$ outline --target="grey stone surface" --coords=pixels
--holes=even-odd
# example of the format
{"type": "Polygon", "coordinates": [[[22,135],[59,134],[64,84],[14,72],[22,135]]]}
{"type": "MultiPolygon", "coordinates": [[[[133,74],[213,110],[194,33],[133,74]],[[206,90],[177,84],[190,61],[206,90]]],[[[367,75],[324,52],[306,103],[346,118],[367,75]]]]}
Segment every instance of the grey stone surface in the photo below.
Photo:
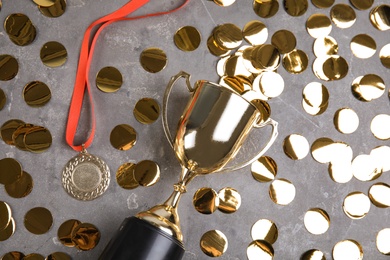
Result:
{"type": "MultiPolygon", "coordinates": [[[[205,0],[194,0],[184,9],[172,15],[115,23],[103,31],[97,45],[90,76],[92,83],[98,70],[105,66],[115,66],[123,73],[124,84],[118,92],[111,94],[102,93],[93,87],[93,95],[96,107],[97,131],[93,144],[88,150],[104,159],[111,169],[111,185],[103,196],[91,202],[80,202],[67,195],[61,185],[61,171],[66,162],[76,154],[65,142],[65,129],[69,104],[72,93],[81,41],[85,30],[92,21],[122,6],[127,0],[68,0],[68,7],[64,15],[56,19],[45,18],[30,0],[4,0],[0,16],[1,23],[10,14],[19,12],[28,15],[37,28],[38,36],[32,45],[24,47],[13,46],[2,27],[0,31],[0,54],[12,54],[19,60],[20,72],[14,80],[0,83],[8,98],[6,106],[0,113],[0,124],[12,118],[18,118],[30,123],[46,126],[53,134],[53,146],[46,152],[39,155],[21,151],[0,142],[0,158],[13,157],[20,161],[24,169],[32,175],[35,184],[33,192],[24,199],[12,199],[0,186],[0,199],[11,205],[17,226],[15,234],[8,240],[0,243],[0,255],[13,250],[21,251],[26,254],[34,252],[46,255],[56,251],[66,252],[74,259],[96,259],[123,219],[160,202],[169,195],[178,177],[180,168],[164,136],[160,121],[148,126],[138,123],[132,113],[136,101],[144,97],[152,97],[162,103],[162,96],[169,78],[182,69],[192,74],[193,80],[206,79],[214,82],[218,80],[215,70],[217,59],[208,52],[205,41],[217,24],[231,22],[242,28],[249,20],[260,19],[253,13],[251,0],[238,0],[232,6],[224,8],[205,0]],[[92,251],[84,252],[62,246],[55,237],[61,222],[72,218],[95,224],[101,231],[102,237],[98,246],[92,251]],[[155,186],[128,191],[119,187],[115,180],[115,171],[125,162],[137,162],[146,159],[154,160],[161,166],[161,179],[155,186]],[[54,215],[54,225],[47,234],[37,236],[28,232],[23,225],[24,213],[36,206],[48,207],[54,215]],[[37,109],[28,107],[21,95],[24,84],[34,80],[46,82],[52,90],[52,99],[45,107],[37,109]],[[68,60],[64,66],[54,69],[45,67],[39,59],[39,51],[43,43],[54,40],[63,43],[68,51],[68,60]],[[138,141],[134,148],[126,152],[115,150],[109,143],[109,132],[118,124],[131,124],[138,131],[138,141]],[[184,25],[192,25],[198,28],[203,38],[201,46],[195,52],[185,53],[175,47],[172,38],[176,30],[184,25]],[[169,62],[165,70],[155,75],[143,70],[139,63],[139,56],[142,50],[152,46],[162,48],[167,54],[169,62]]],[[[180,213],[187,252],[184,259],[209,259],[199,249],[199,238],[209,229],[219,229],[229,238],[229,249],[220,259],[229,260],[246,259],[246,247],[251,242],[250,228],[259,218],[270,218],[279,227],[279,237],[274,246],[276,259],[298,259],[303,252],[312,248],[321,249],[330,260],[332,248],[338,241],[350,238],[360,242],[364,250],[364,260],[389,259],[377,251],[375,243],[377,231],[390,226],[389,209],[379,209],[372,205],[369,214],[361,220],[351,220],[342,212],[342,202],[347,193],[360,190],[366,194],[373,183],[364,183],[354,179],[346,184],[336,184],[329,178],[326,165],[320,165],[309,155],[301,161],[292,161],[283,154],[282,141],[288,134],[297,133],[304,135],[310,143],[323,136],[351,144],[355,155],[368,153],[377,145],[388,145],[389,141],[379,141],[370,133],[370,123],[375,114],[390,113],[387,92],[379,99],[369,103],[362,103],[351,96],[350,85],[353,79],[366,73],[376,73],[384,78],[386,85],[390,84],[389,71],[381,65],[378,57],[379,49],[389,42],[388,32],[380,32],[372,27],[368,19],[369,10],[356,12],[358,21],[350,28],[342,30],[333,25],[331,34],[339,43],[339,52],[350,64],[349,74],[343,80],[325,83],[331,95],[328,110],[322,115],[313,117],[305,113],[301,106],[301,93],[304,86],[313,81],[319,81],[309,67],[303,74],[291,75],[282,68],[278,70],[287,84],[281,96],[271,100],[272,117],[280,123],[280,137],[267,153],[278,163],[278,177],[290,179],[297,189],[296,199],[288,206],[275,205],[268,197],[269,183],[259,183],[253,180],[249,168],[221,175],[216,174],[195,179],[181,202],[180,213]],[[208,185],[217,190],[228,186],[236,188],[242,196],[242,205],[238,212],[230,215],[219,212],[206,216],[196,212],[192,205],[192,196],[197,189],[208,185]],[[332,227],[324,234],[316,236],[307,232],[303,223],[304,212],[313,207],[321,207],[329,213],[332,227]],[[360,122],[358,130],[351,135],[342,135],[333,126],[333,112],[342,107],[351,107],[359,114],[360,122]],[[375,39],[378,47],[376,54],[368,60],[361,60],[353,56],[349,48],[350,39],[358,33],[367,33],[375,39]]],[[[277,30],[288,29],[297,36],[297,48],[307,51],[311,65],[315,58],[312,49],[313,40],[305,30],[305,23],[310,14],[319,13],[329,14],[330,9],[316,9],[311,3],[307,13],[294,19],[284,11],[280,0],[280,9],[275,17],[261,20],[268,26],[270,36],[277,30]]],[[[170,122],[174,125],[188,96],[183,84],[179,84],[174,93],[170,107],[170,122]]],[[[179,5],[181,1],[151,1],[133,15],[140,15],[170,9],[179,5]]],[[[253,152],[268,138],[269,130],[261,129],[247,143],[243,150],[247,153],[253,152]]],[[[89,126],[88,112],[85,108],[77,140],[85,139],[89,126]]],[[[390,183],[389,173],[385,173],[377,181],[390,183]]],[[[376,6],[388,0],[376,0],[376,6]]],[[[348,3],[348,0],[337,0],[336,3],[348,3]]]]}

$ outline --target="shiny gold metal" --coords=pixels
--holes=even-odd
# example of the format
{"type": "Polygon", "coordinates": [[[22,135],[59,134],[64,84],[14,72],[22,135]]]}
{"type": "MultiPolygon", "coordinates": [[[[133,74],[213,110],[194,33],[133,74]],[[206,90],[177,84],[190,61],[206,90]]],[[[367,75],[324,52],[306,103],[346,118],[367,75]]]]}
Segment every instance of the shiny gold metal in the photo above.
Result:
{"type": "Polygon", "coordinates": [[[264,18],[268,18],[272,17],[278,12],[279,8],[279,4],[278,0],[253,0],[253,9],[254,11],[259,17],[264,18]]]}
{"type": "Polygon", "coordinates": [[[215,3],[220,6],[223,6],[224,7],[232,5],[236,0],[213,0],[214,2],[215,3]]]}
{"type": "Polygon", "coordinates": [[[21,150],[26,151],[27,151],[26,144],[25,146],[24,139],[25,135],[28,131],[33,130],[37,128],[41,128],[39,126],[35,126],[31,124],[26,124],[19,126],[15,131],[12,136],[12,139],[16,147],[21,150]]]}
{"type": "Polygon", "coordinates": [[[118,125],[111,131],[110,138],[110,142],[113,147],[119,150],[125,151],[131,149],[136,143],[137,138],[137,134],[134,128],[129,125],[125,124],[120,124],[122,125],[118,125]]]}
{"type": "Polygon", "coordinates": [[[22,175],[22,168],[19,162],[16,160],[12,158],[4,158],[0,160],[0,184],[2,184],[6,185],[11,184],[20,179],[22,175]]]}
{"type": "Polygon", "coordinates": [[[312,208],[305,213],[304,220],[304,224],[308,232],[315,235],[319,235],[323,234],[329,229],[330,225],[330,220],[329,216],[325,210],[318,208],[312,208]]]}
{"type": "Polygon", "coordinates": [[[379,146],[371,150],[370,155],[373,158],[376,168],[381,171],[384,172],[390,171],[390,160],[387,159],[390,158],[390,147],[388,146],[379,146]]]}
{"type": "Polygon", "coordinates": [[[44,44],[41,49],[40,53],[40,57],[43,64],[49,67],[53,68],[62,66],[67,60],[67,51],[65,47],[60,43],[58,42],[52,41],[44,44]]]}
{"type": "Polygon", "coordinates": [[[222,48],[222,47],[218,45],[214,39],[213,35],[209,36],[209,37],[207,41],[207,46],[211,54],[215,56],[222,57],[229,55],[231,52],[231,50],[222,48]]]}
{"type": "Polygon", "coordinates": [[[0,231],[4,230],[9,224],[11,220],[12,215],[12,211],[10,207],[6,202],[2,201],[0,201],[0,231]]]}
{"type": "Polygon", "coordinates": [[[12,79],[17,75],[19,68],[18,62],[17,61],[13,56],[5,54],[6,55],[0,55],[0,80],[3,81],[8,81],[12,79]]]}
{"type": "Polygon", "coordinates": [[[343,57],[336,55],[330,55],[325,61],[322,66],[323,72],[325,76],[326,77],[330,80],[339,80],[343,78],[347,75],[349,67],[347,62],[343,57]]]}
{"type": "Polygon", "coordinates": [[[276,204],[283,205],[287,205],[291,203],[294,200],[296,192],[295,186],[288,180],[284,179],[275,179],[271,184],[269,188],[269,195],[272,201],[276,204]]]}
{"type": "Polygon", "coordinates": [[[296,40],[295,36],[291,31],[285,30],[280,30],[276,32],[272,35],[271,41],[272,45],[273,45],[279,50],[280,54],[285,54],[290,52],[294,50],[296,46],[296,40]]]}
{"type": "Polygon", "coordinates": [[[39,11],[45,16],[51,18],[56,18],[61,16],[65,13],[67,5],[67,4],[66,0],[55,0],[55,3],[52,5],[48,7],[40,6],[38,6],[39,11]]]}
{"type": "Polygon", "coordinates": [[[149,98],[142,98],[137,102],[133,111],[133,113],[137,121],[143,124],[150,124],[154,122],[158,119],[160,112],[160,107],[158,103],[155,99],[149,98]]]}
{"type": "Polygon", "coordinates": [[[39,107],[43,106],[49,102],[51,98],[51,91],[49,87],[44,83],[39,81],[35,81],[28,83],[24,88],[23,93],[23,97],[26,103],[30,106],[35,107],[39,107]]]}
{"type": "Polygon", "coordinates": [[[101,235],[99,229],[98,231],[97,227],[89,223],[82,223],[73,229],[72,233],[71,238],[77,249],[84,251],[88,251],[91,250],[97,246],[100,240],[101,235]]]}
{"type": "Polygon", "coordinates": [[[21,260],[26,256],[22,253],[17,251],[11,251],[13,252],[9,252],[3,255],[1,259],[4,260],[21,260]]]}
{"type": "Polygon", "coordinates": [[[230,214],[235,212],[240,208],[241,204],[241,196],[236,189],[229,187],[228,187],[221,189],[218,193],[219,203],[218,208],[221,212],[230,214]]]}
{"type": "Polygon", "coordinates": [[[390,256],[390,247],[389,243],[390,239],[390,228],[384,228],[378,232],[376,239],[376,244],[378,251],[384,255],[390,256]]]}
{"type": "Polygon", "coordinates": [[[350,0],[351,3],[356,9],[361,10],[365,10],[370,9],[374,2],[374,0],[350,0]]]}
{"type": "Polygon", "coordinates": [[[236,48],[240,46],[243,38],[241,29],[235,25],[230,23],[227,23],[219,25],[213,29],[213,37],[218,46],[221,46],[222,48],[231,50],[236,48]]]}
{"type": "Polygon", "coordinates": [[[244,84],[243,80],[242,80],[238,77],[234,77],[225,76],[221,77],[219,84],[222,86],[233,90],[240,94],[242,94],[247,91],[251,89],[251,86],[247,84],[244,84]]]}
{"type": "Polygon", "coordinates": [[[378,169],[374,160],[370,155],[362,154],[356,157],[352,162],[352,168],[354,177],[361,181],[369,181],[374,180],[380,177],[382,173],[381,169],[378,169]]]}
{"type": "Polygon", "coordinates": [[[232,56],[225,56],[227,57],[223,57],[218,60],[216,70],[217,68],[217,74],[221,77],[225,76],[225,64],[227,60],[228,59],[232,56]]]}
{"type": "Polygon", "coordinates": [[[259,99],[255,99],[250,101],[257,109],[260,113],[261,115],[262,116],[258,119],[257,124],[262,124],[266,122],[270,118],[271,114],[271,108],[269,104],[265,101],[259,99]]]}
{"type": "Polygon", "coordinates": [[[200,242],[200,246],[202,251],[207,255],[211,257],[219,257],[223,255],[226,251],[228,247],[228,241],[226,237],[221,231],[217,230],[210,230],[202,235],[200,242]]]}
{"type": "Polygon", "coordinates": [[[7,99],[5,94],[3,90],[1,88],[0,90],[0,111],[3,109],[6,103],[7,99]]]}
{"type": "Polygon", "coordinates": [[[52,136],[49,130],[43,127],[38,126],[32,128],[25,133],[23,141],[24,144],[26,149],[31,152],[36,153],[41,153],[49,149],[52,143],[52,136]]]}
{"type": "MultiPolygon", "coordinates": [[[[314,60],[312,68],[314,73],[317,78],[325,81],[329,81],[330,79],[326,76],[325,75],[323,69],[323,65],[326,60],[331,56],[327,55],[325,56],[321,56],[314,60]]],[[[331,55],[334,56],[336,55],[331,55]]]]}
{"type": "Polygon", "coordinates": [[[327,89],[323,84],[316,82],[311,82],[304,87],[302,94],[304,101],[310,106],[314,108],[318,108],[326,106],[328,103],[329,97],[329,93],[327,89]]]}
{"type": "Polygon", "coordinates": [[[244,64],[244,60],[242,56],[232,56],[226,60],[225,65],[225,75],[231,77],[242,76],[247,78],[252,76],[251,72],[248,71],[244,64]]]}
{"type": "Polygon", "coordinates": [[[375,54],[376,50],[376,43],[374,39],[370,36],[366,34],[360,34],[353,37],[350,43],[350,47],[352,51],[353,54],[357,57],[362,59],[366,59],[371,57],[375,54]]]}
{"type": "Polygon", "coordinates": [[[245,25],[242,31],[243,37],[247,42],[254,46],[264,44],[266,41],[268,37],[268,30],[265,24],[260,21],[256,20],[252,20],[245,25]]]}
{"type": "Polygon", "coordinates": [[[295,17],[300,16],[302,16],[307,11],[308,7],[308,1],[306,0],[284,0],[284,5],[286,12],[290,15],[295,17]]]}
{"type": "Polygon", "coordinates": [[[294,160],[300,160],[306,157],[306,156],[309,152],[310,148],[310,146],[307,140],[304,136],[297,134],[291,134],[284,139],[283,145],[283,149],[286,155],[290,158],[294,160]]]}
{"type": "Polygon", "coordinates": [[[372,203],[376,206],[380,208],[386,208],[390,207],[390,187],[387,183],[379,182],[381,183],[376,183],[371,186],[368,193],[370,199],[372,203]]]}
{"type": "Polygon", "coordinates": [[[275,72],[270,71],[266,71],[261,74],[261,76],[259,82],[260,90],[262,94],[269,98],[273,98],[277,97],[282,94],[282,93],[284,89],[284,81],[281,75],[275,72]]]}
{"type": "Polygon", "coordinates": [[[331,161],[332,153],[331,155],[332,150],[332,146],[335,142],[331,139],[326,137],[322,137],[314,141],[311,147],[311,153],[313,158],[318,162],[324,164],[324,163],[328,163],[331,161]]]}
{"type": "Polygon", "coordinates": [[[351,27],[355,22],[356,20],[356,16],[355,12],[351,7],[350,5],[344,4],[336,4],[331,8],[330,15],[331,19],[336,26],[343,29],[351,27]]]}
{"type": "Polygon", "coordinates": [[[57,252],[53,253],[46,257],[45,260],[71,260],[71,258],[68,254],[61,252],[57,252]]]}
{"type": "Polygon", "coordinates": [[[36,253],[32,253],[27,255],[22,259],[25,260],[45,260],[44,256],[41,255],[36,253]]]}
{"type": "Polygon", "coordinates": [[[370,209],[370,201],[368,197],[369,196],[367,196],[361,192],[352,192],[345,197],[343,204],[343,209],[345,213],[349,218],[354,219],[361,219],[367,215],[370,209]]]}
{"type": "Polygon", "coordinates": [[[151,73],[155,73],[159,72],[165,68],[168,62],[167,57],[164,51],[158,48],[151,47],[153,48],[148,48],[142,51],[141,55],[140,56],[140,62],[143,68],[147,71],[151,73]]]}
{"type": "Polygon", "coordinates": [[[326,37],[321,37],[316,39],[313,46],[313,50],[316,57],[326,56],[330,55],[334,55],[338,53],[338,44],[336,40],[333,37],[329,36],[324,36],[326,37]]]}
{"type": "Polygon", "coordinates": [[[274,244],[276,241],[278,237],[278,229],[276,225],[273,221],[266,219],[259,219],[259,220],[255,222],[251,229],[251,236],[253,240],[263,240],[269,243],[270,244],[274,244]]]}
{"type": "Polygon", "coordinates": [[[318,38],[325,37],[329,35],[332,29],[332,26],[331,21],[327,15],[317,13],[313,14],[307,19],[306,24],[306,28],[308,32],[312,37],[317,39],[318,38]]]}
{"type": "Polygon", "coordinates": [[[201,36],[199,32],[195,27],[191,26],[184,26],[177,30],[174,36],[174,42],[177,47],[181,50],[183,51],[187,51],[187,52],[196,50],[199,46],[201,42],[201,36]]]}
{"type": "Polygon", "coordinates": [[[53,217],[51,213],[48,209],[41,207],[35,207],[37,208],[30,209],[25,215],[24,220],[24,224],[27,230],[32,233],[38,235],[44,234],[48,232],[52,226],[53,224],[53,217]]]}
{"type": "Polygon", "coordinates": [[[121,73],[118,69],[114,67],[109,66],[101,69],[98,73],[96,77],[96,86],[102,91],[108,93],[110,93],[118,91],[121,87],[123,82],[123,78],[121,73]]]}
{"type": "Polygon", "coordinates": [[[57,0],[33,0],[34,3],[39,6],[45,7],[49,7],[53,5],[54,5],[57,0]]]}
{"type": "Polygon", "coordinates": [[[381,31],[385,31],[390,29],[390,18],[389,20],[390,14],[390,5],[387,5],[383,4],[373,8],[370,12],[370,20],[373,26],[377,29],[381,31]]]}
{"type": "Polygon", "coordinates": [[[334,260],[344,260],[348,259],[361,260],[363,259],[363,249],[361,245],[356,241],[351,239],[347,239],[339,242],[333,247],[332,255],[334,260]]]}
{"type": "Polygon", "coordinates": [[[382,96],[385,91],[385,84],[382,78],[377,75],[373,74],[368,74],[366,75],[357,77],[352,83],[351,89],[353,94],[358,100],[366,102],[369,102],[382,96]]]}
{"type": "Polygon", "coordinates": [[[8,195],[14,198],[22,198],[28,196],[31,192],[33,188],[34,185],[33,180],[30,174],[24,171],[23,172],[20,178],[16,181],[10,184],[4,186],[6,191],[8,195]]]}
{"type": "Polygon", "coordinates": [[[300,260],[326,260],[324,253],[319,250],[315,249],[312,249],[307,251],[301,256],[300,260]]]}
{"type": "Polygon", "coordinates": [[[353,175],[352,164],[350,160],[345,159],[339,159],[333,163],[329,163],[328,171],[331,178],[331,179],[337,183],[346,183],[350,181],[353,177],[353,175]]]}
{"type": "Polygon", "coordinates": [[[279,67],[281,59],[279,50],[274,46],[270,44],[265,44],[263,45],[257,46],[252,50],[251,55],[252,65],[257,69],[272,71],[274,71],[279,67]]]}
{"type": "Polygon", "coordinates": [[[247,256],[248,260],[255,260],[259,259],[266,260],[272,260],[274,256],[274,250],[271,244],[264,240],[256,240],[252,242],[251,242],[249,246],[247,248],[247,256]]]}
{"type": "Polygon", "coordinates": [[[4,228],[6,229],[0,230],[0,242],[7,240],[13,235],[16,229],[16,227],[15,222],[13,218],[11,218],[9,224],[4,228]]]}
{"type": "Polygon", "coordinates": [[[386,140],[390,139],[390,116],[386,114],[379,114],[374,117],[371,122],[371,126],[370,126],[372,134],[378,139],[382,140],[386,140]]]}
{"type": "Polygon", "coordinates": [[[335,112],[334,118],[333,120],[335,128],[341,133],[348,134],[350,134],[356,131],[359,125],[359,118],[355,111],[350,108],[341,108],[335,112]]]}
{"type": "Polygon", "coordinates": [[[160,177],[160,169],[157,163],[154,162],[149,160],[145,160],[138,163],[134,166],[134,176],[135,180],[139,183],[139,185],[148,187],[153,185],[157,183],[159,181],[160,177]]]}
{"type": "Polygon", "coordinates": [[[201,188],[196,191],[193,197],[193,204],[195,208],[199,213],[206,214],[211,214],[217,210],[219,206],[220,202],[220,200],[217,193],[214,189],[203,187],[205,188],[201,188]]]}
{"type": "Polygon", "coordinates": [[[332,6],[334,4],[335,0],[311,0],[312,4],[318,8],[322,8],[323,9],[328,8],[332,6]]]}
{"type": "Polygon", "coordinates": [[[252,163],[251,168],[251,172],[254,179],[260,182],[268,182],[274,180],[277,174],[277,165],[276,163],[271,157],[267,156],[263,156],[259,158],[259,159],[252,163]]]}
{"type": "Polygon", "coordinates": [[[58,229],[57,234],[57,236],[60,242],[64,245],[68,247],[74,247],[75,245],[73,240],[72,239],[72,234],[74,229],[81,224],[81,222],[75,219],[71,219],[62,223],[58,229]]]}
{"type": "Polygon", "coordinates": [[[25,46],[31,44],[35,40],[36,36],[36,29],[29,18],[25,14],[16,13],[9,15],[6,19],[4,23],[4,27],[11,41],[15,44],[21,46],[25,46]]]}
{"type": "Polygon", "coordinates": [[[1,126],[0,131],[0,135],[2,139],[6,144],[11,145],[15,145],[12,139],[13,134],[19,126],[23,125],[26,123],[21,120],[17,119],[12,119],[7,121],[1,126]]]}
{"type": "Polygon", "coordinates": [[[257,100],[266,101],[270,100],[270,97],[265,96],[262,92],[261,88],[260,87],[260,82],[262,75],[260,74],[254,79],[252,87],[253,90],[251,90],[247,91],[242,94],[245,99],[250,101],[251,103],[253,100],[257,100]]]}
{"type": "MultiPolygon", "coordinates": [[[[389,68],[390,68],[390,44],[388,44],[383,47],[382,48],[379,55],[380,59],[381,62],[384,67],[389,68]]],[[[1,55],[0,57],[0,62],[1,60],[1,55]]],[[[0,68],[1,70],[1,65],[0,68]]]]}
{"type": "Polygon", "coordinates": [[[308,62],[309,62],[307,54],[304,51],[296,49],[284,55],[283,56],[283,66],[289,73],[293,74],[297,74],[301,73],[306,70],[308,66],[308,62]]]}
{"type": "Polygon", "coordinates": [[[135,164],[133,163],[123,163],[118,169],[116,173],[116,178],[118,185],[125,189],[133,189],[138,187],[139,185],[138,181],[136,180],[134,176],[134,172],[135,164]]]}

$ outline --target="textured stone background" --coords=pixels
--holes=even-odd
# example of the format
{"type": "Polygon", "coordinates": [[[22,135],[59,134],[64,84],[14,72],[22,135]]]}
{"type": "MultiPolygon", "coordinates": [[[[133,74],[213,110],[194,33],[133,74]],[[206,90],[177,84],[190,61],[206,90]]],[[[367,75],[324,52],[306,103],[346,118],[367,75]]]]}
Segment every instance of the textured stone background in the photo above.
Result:
{"type": "MultiPolygon", "coordinates": [[[[18,118],[30,123],[46,126],[53,134],[53,144],[49,151],[39,155],[21,151],[0,142],[0,158],[13,157],[20,161],[24,169],[32,175],[35,183],[33,192],[24,199],[12,199],[0,188],[0,198],[11,205],[17,226],[16,232],[9,240],[0,243],[0,255],[18,249],[26,254],[34,252],[46,255],[56,251],[66,252],[75,259],[96,259],[124,218],[146,209],[168,197],[178,177],[180,168],[164,136],[160,121],[148,126],[142,125],[135,120],[132,111],[137,100],[144,97],[152,97],[162,103],[162,96],[168,79],[182,69],[188,72],[196,79],[218,80],[215,68],[217,59],[208,52],[205,41],[216,25],[228,22],[237,24],[241,28],[250,20],[259,19],[252,11],[252,0],[237,0],[233,6],[222,8],[207,0],[194,0],[183,10],[168,16],[116,23],[105,30],[98,42],[90,76],[92,81],[98,70],[105,66],[116,66],[124,75],[124,85],[117,93],[109,94],[93,89],[97,115],[97,131],[94,142],[88,151],[103,158],[110,165],[112,181],[109,188],[103,196],[91,202],[80,202],[68,196],[61,186],[61,171],[66,162],[77,154],[65,144],[65,127],[83,33],[92,21],[122,6],[127,0],[69,0],[66,13],[61,18],[51,19],[43,16],[31,0],[4,0],[0,16],[1,23],[11,13],[19,12],[28,15],[38,29],[38,36],[32,45],[24,47],[13,46],[2,27],[0,31],[0,54],[12,54],[19,60],[20,70],[16,79],[0,83],[8,98],[6,106],[0,113],[0,124],[12,118],[18,118]],[[55,238],[60,223],[71,218],[95,224],[101,230],[102,238],[99,245],[89,253],[62,246],[55,238]],[[115,180],[115,171],[124,162],[137,162],[145,159],[155,160],[161,167],[161,180],[155,186],[128,191],[119,187],[115,180]],[[29,234],[23,224],[23,216],[30,208],[45,206],[54,214],[54,225],[48,233],[40,236],[29,234]],[[46,82],[52,90],[52,100],[44,108],[28,108],[21,95],[24,84],[34,80],[46,82]],[[138,141],[134,148],[125,152],[115,150],[109,143],[109,132],[118,124],[131,124],[138,131],[138,141]],[[46,41],[62,42],[68,51],[68,61],[63,67],[53,69],[45,67],[39,59],[40,48],[46,41]],[[185,25],[192,25],[198,28],[203,38],[200,48],[191,53],[180,52],[175,46],[172,39],[176,30],[185,25]],[[167,54],[169,62],[165,70],[155,75],[143,70],[139,63],[139,55],[144,48],[161,47],[167,54]]],[[[251,242],[250,228],[259,218],[270,218],[279,227],[279,237],[274,246],[276,259],[297,259],[304,251],[317,247],[330,259],[333,246],[339,241],[350,238],[360,242],[364,250],[364,259],[389,259],[376,250],[375,239],[378,231],[390,226],[389,209],[379,209],[372,205],[369,214],[361,220],[351,220],[342,212],[342,201],[347,194],[354,191],[366,192],[373,183],[364,183],[354,179],[346,184],[336,184],[329,178],[326,165],[320,165],[309,155],[301,161],[292,161],[283,154],[282,143],[285,136],[294,133],[303,134],[310,143],[323,135],[352,145],[354,156],[363,153],[368,154],[373,147],[390,143],[374,139],[369,126],[374,115],[390,111],[387,94],[370,103],[362,103],[351,96],[350,85],[353,79],[366,73],[376,73],[384,78],[386,85],[390,84],[389,71],[381,65],[377,53],[369,60],[360,60],[353,56],[349,48],[349,41],[355,34],[368,33],[376,40],[379,49],[389,42],[388,32],[380,32],[372,27],[368,19],[369,10],[356,12],[358,19],[351,28],[342,30],[334,26],[331,34],[339,43],[339,52],[350,64],[349,74],[343,80],[325,83],[331,95],[328,110],[320,116],[312,117],[301,108],[301,91],[307,83],[318,80],[309,68],[301,75],[291,75],[280,67],[279,71],[286,83],[284,93],[271,101],[272,117],[280,123],[280,136],[267,154],[275,159],[279,168],[278,177],[290,179],[298,190],[295,200],[288,206],[276,206],[268,197],[269,183],[264,184],[254,181],[248,168],[222,175],[213,175],[195,179],[181,202],[180,213],[187,251],[184,259],[208,259],[199,249],[199,238],[209,229],[219,229],[229,238],[229,249],[220,259],[246,259],[246,247],[251,242]],[[191,203],[192,197],[197,188],[208,186],[217,190],[229,186],[236,188],[242,196],[242,205],[237,213],[229,215],[218,212],[206,216],[196,212],[191,203]],[[316,236],[307,232],[303,224],[303,215],[311,207],[320,207],[327,211],[331,219],[331,227],[324,235],[316,236]],[[351,107],[359,114],[360,128],[352,135],[343,135],[336,131],[332,122],[334,111],[345,106],[351,107]]],[[[297,36],[297,48],[305,50],[309,57],[311,65],[314,60],[312,49],[313,40],[305,30],[306,19],[314,12],[329,14],[329,9],[316,9],[311,3],[308,12],[301,17],[293,18],[284,11],[281,4],[278,14],[271,19],[261,19],[268,26],[270,38],[275,31],[286,28],[297,36]]],[[[170,108],[172,125],[176,121],[187,98],[184,84],[178,84],[170,108]]],[[[143,14],[170,9],[179,5],[181,0],[167,1],[152,1],[135,14],[143,14]]],[[[262,129],[247,144],[243,151],[248,154],[259,146],[259,139],[266,140],[270,130],[262,129]]],[[[88,130],[88,114],[85,114],[78,138],[83,141],[88,130]]],[[[385,173],[377,181],[390,182],[389,174],[385,173]]],[[[388,1],[376,0],[375,5],[388,1]]],[[[348,0],[337,0],[338,4],[348,0]]]]}

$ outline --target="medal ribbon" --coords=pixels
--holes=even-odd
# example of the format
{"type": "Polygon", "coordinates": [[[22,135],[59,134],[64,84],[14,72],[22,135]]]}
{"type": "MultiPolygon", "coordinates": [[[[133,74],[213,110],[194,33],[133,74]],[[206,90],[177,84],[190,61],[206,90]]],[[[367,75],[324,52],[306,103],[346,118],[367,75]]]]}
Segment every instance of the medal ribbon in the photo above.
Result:
{"type": "Polygon", "coordinates": [[[98,37],[104,28],[115,22],[127,20],[133,20],[169,14],[179,10],[188,4],[189,0],[185,0],[180,6],[170,11],[154,13],[135,17],[125,17],[135,11],[150,1],[148,0],[132,0],[116,11],[93,22],[87,29],[84,35],[81,48],[76,78],[70,105],[66,130],[66,141],[68,145],[76,151],[81,151],[85,148],[89,147],[92,143],[94,138],[96,126],[94,106],[91,89],[91,85],[88,77],[95,47],[98,37]],[[83,145],[74,145],[74,140],[79,122],[85,91],[86,89],[89,97],[89,102],[91,113],[91,120],[92,125],[91,130],[87,139],[83,145]],[[90,45],[91,32],[97,25],[101,25],[100,27],[92,37],[92,42],[90,45]]]}

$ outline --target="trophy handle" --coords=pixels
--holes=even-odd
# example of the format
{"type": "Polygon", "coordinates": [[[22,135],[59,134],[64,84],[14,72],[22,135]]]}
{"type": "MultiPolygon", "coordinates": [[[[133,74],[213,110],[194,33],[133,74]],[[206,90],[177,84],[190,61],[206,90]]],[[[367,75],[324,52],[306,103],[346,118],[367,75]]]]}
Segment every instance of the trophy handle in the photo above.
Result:
{"type": "Polygon", "coordinates": [[[167,115],[168,103],[169,97],[173,87],[177,81],[181,78],[185,78],[186,79],[186,83],[188,90],[191,94],[195,89],[191,86],[190,81],[191,75],[186,72],[182,71],[181,71],[176,75],[171,77],[164,94],[163,103],[163,113],[162,117],[163,121],[163,126],[164,132],[172,148],[174,147],[174,140],[172,137],[170,129],[168,123],[167,115]]]}
{"type": "Polygon", "coordinates": [[[251,164],[263,155],[271,146],[275,141],[278,135],[278,122],[274,121],[274,120],[270,118],[261,124],[257,124],[253,127],[258,128],[260,128],[264,126],[271,125],[273,129],[269,140],[265,147],[261,150],[251,159],[244,162],[240,164],[225,168],[223,168],[219,171],[216,172],[220,173],[234,171],[245,167],[251,164]]]}

